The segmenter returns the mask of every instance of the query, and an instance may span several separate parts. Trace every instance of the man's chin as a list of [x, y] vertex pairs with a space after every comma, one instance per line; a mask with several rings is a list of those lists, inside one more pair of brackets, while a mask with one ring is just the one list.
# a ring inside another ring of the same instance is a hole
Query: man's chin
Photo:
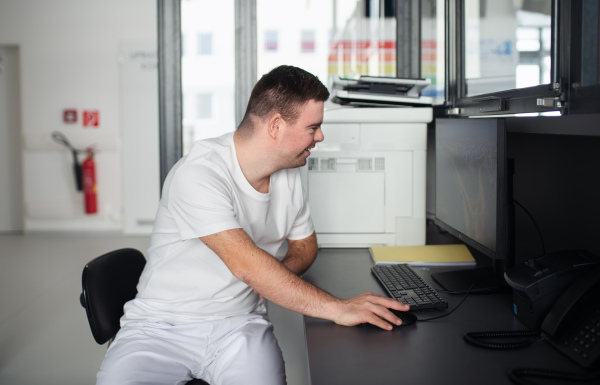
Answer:
[[297, 168], [305, 166], [307, 163], [307, 157], [298, 157], [295, 162], [294, 162], [287, 167], [285, 168]]

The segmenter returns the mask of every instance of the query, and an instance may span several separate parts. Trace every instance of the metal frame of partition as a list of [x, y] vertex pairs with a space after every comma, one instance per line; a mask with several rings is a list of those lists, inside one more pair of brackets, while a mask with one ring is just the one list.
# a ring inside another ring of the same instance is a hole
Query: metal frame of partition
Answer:
[[158, 46], [159, 108], [160, 184], [161, 188], [170, 169], [182, 157], [182, 97], [181, 74], [181, 25], [180, 0], [158, 0], [157, 16], [158, 20]]

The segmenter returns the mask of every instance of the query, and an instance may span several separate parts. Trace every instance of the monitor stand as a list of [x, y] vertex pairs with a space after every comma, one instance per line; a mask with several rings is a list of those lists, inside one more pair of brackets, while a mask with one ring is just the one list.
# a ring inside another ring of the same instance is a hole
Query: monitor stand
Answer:
[[447, 291], [451, 293], [466, 293], [471, 287], [471, 293], [488, 293], [509, 291], [510, 289], [503, 276], [495, 275], [492, 267], [482, 267], [479, 268], [442, 272], [432, 274], [431, 277]]

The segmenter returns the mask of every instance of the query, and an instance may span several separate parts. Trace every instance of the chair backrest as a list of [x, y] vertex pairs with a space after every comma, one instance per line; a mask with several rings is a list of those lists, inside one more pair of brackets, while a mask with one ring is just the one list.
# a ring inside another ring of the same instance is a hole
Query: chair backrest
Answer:
[[82, 283], [83, 291], [80, 297], [81, 304], [86, 310], [89, 324], [95, 341], [99, 344], [103, 344], [115, 336], [120, 328], [120, 319], [123, 314], [123, 307], [126, 302], [134, 298], [137, 293], [136, 287], [140, 276], [146, 262], [144, 255], [138, 249], [126, 248], [113, 251], [93, 259], [84, 267], [82, 275]]

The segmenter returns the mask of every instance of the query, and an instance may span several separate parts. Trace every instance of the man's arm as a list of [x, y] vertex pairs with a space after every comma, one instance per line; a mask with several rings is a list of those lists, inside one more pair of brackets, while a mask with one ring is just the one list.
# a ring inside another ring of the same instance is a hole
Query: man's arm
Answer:
[[316, 259], [318, 252], [318, 247], [316, 234], [313, 231], [313, 234], [306, 238], [299, 240], [288, 240], [288, 249], [282, 263], [291, 271], [300, 276], [308, 270], [308, 269]]
[[241, 229], [234, 229], [199, 238], [223, 260], [233, 275], [253, 288], [266, 298], [279, 305], [289, 309], [309, 316], [331, 320], [340, 325], [351, 326], [363, 323], [369, 323], [388, 330], [393, 327], [383, 319], [397, 325], [402, 322], [388, 308], [403, 311], [408, 310], [408, 306], [386, 297], [371, 293], [366, 293], [348, 300], [339, 299], [303, 280], [278, 260], [255, 245], [251, 238]]

